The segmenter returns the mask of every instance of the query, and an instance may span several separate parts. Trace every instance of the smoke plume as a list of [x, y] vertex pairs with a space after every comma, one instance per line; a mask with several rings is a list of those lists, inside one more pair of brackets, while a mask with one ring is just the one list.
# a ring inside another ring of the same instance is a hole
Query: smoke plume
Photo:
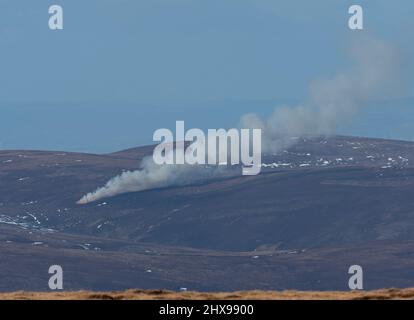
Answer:
[[[236, 169], [225, 166], [197, 165], [182, 164], [180, 165], [175, 164], [159, 165], [154, 162], [152, 156], [143, 157], [139, 170], [131, 171], [127, 171], [109, 180], [103, 187], [99, 188], [94, 192], [89, 193], [83, 196], [77, 203], [80, 204], [85, 204], [96, 201], [100, 199], [114, 196], [120, 194], [130, 192], [134, 192], [163, 187], [185, 185], [191, 184], [217, 178], [224, 178], [236, 175], [240, 173]], [[171, 152], [166, 155], [167, 158], [173, 158], [175, 153]]]
[[356, 113], [366, 104], [368, 100], [375, 99], [384, 94], [389, 94], [399, 89], [399, 69], [398, 56], [395, 50], [385, 42], [373, 38], [361, 37], [349, 46], [352, 65], [349, 70], [339, 73], [332, 78], [316, 80], [310, 84], [308, 98], [303, 104], [295, 106], [283, 106], [275, 108], [269, 119], [261, 119], [257, 114], [246, 114], [241, 119], [241, 127], [248, 128], [261, 128], [263, 133], [262, 140], [262, 147], [264, 151], [276, 153], [290, 146], [295, 141], [290, 138], [308, 135], [326, 135], [334, 133], [338, 126], [351, 120]]
[[[370, 38], [362, 37], [349, 46], [352, 65], [347, 71], [339, 73], [331, 78], [316, 80], [310, 84], [308, 97], [303, 104], [295, 106], [285, 106], [277, 107], [268, 119], [261, 119], [257, 114], [247, 114], [241, 117], [240, 124], [241, 128], [262, 128], [262, 150], [276, 153], [290, 146], [295, 140], [290, 138], [308, 135], [325, 135], [334, 133], [338, 125], [350, 120], [367, 101], [374, 98], [383, 93], [389, 93], [395, 88], [398, 70], [398, 61], [396, 53], [391, 47], [381, 40]], [[125, 172], [109, 180], [106, 185], [85, 196], [77, 202], [83, 204], [122, 193], [139, 191], [175, 185], [184, 185], [220, 176], [232, 175], [235, 173], [226, 167], [215, 166], [185, 165], [156, 165], [151, 156], [143, 159], [140, 170]]]

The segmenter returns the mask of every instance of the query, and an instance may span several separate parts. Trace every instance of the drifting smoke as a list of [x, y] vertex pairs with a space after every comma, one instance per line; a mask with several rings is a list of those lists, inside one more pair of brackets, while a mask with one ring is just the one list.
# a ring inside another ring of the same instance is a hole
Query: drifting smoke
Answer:
[[[172, 186], [186, 185], [209, 180], [220, 177], [223, 178], [238, 175], [240, 171], [224, 166], [195, 165], [183, 164], [179, 165], [175, 164], [159, 165], [154, 162], [152, 156], [147, 156], [142, 160], [139, 170], [131, 171], [127, 171], [109, 180], [104, 187], [98, 188], [95, 192], [89, 193], [82, 197], [77, 203], [80, 204], [85, 204], [96, 201], [100, 199], [114, 196], [123, 193], [140, 191], [157, 188]], [[171, 152], [166, 155], [166, 158], [174, 159], [174, 152]]]
[[303, 104], [294, 107], [284, 106], [276, 108], [270, 117], [264, 120], [255, 114], [244, 115], [241, 120], [241, 127], [248, 128], [262, 128], [262, 150], [275, 153], [288, 147], [295, 141], [290, 138], [311, 135], [326, 135], [334, 133], [339, 125], [348, 122], [367, 101], [376, 97], [381, 93], [391, 93], [397, 89], [399, 84], [397, 80], [399, 73], [398, 58], [395, 50], [384, 42], [374, 38], [361, 37], [349, 47], [353, 65], [347, 72], [339, 73], [331, 79], [317, 80], [310, 84], [308, 100]]
[[[290, 146], [295, 141], [290, 138], [311, 135], [324, 135], [334, 133], [338, 125], [350, 119], [366, 102], [385, 90], [392, 91], [396, 73], [398, 60], [395, 51], [385, 43], [379, 40], [370, 38], [359, 38], [358, 42], [351, 45], [351, 57], [354, 64], [349, 71], [340, 73], [331, 79], [320, 80], [312, 82], [309, 89], [309, 96], [305, 104], [294, 107], [278, 107], [268, 119], [264, 120], [255, 114], [248, 114], [243, 116], [240, 122], [242, 128], [262, 128], [262, 150], [276, 153]], [[179, 165], [156, 165], [151, 156], [143, 159], [140, 170], [125, 172], [109, 180], [105, 186], [85, 195], [78, 203], [84, 204], [104, 198], [128, 192], [133, 192], [175, 185], [186, 185], [211, 178], [229, 176], [240, 173], [222, 166], [208, 166], [183, 164]]]

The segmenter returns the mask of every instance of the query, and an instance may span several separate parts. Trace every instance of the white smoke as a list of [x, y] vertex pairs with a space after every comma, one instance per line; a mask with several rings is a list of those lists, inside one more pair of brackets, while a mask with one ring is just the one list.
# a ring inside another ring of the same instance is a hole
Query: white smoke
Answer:
[[[304, 104], [293, 107], [278, 107], [268, 119], [264, 120], [255, 114], [248, 114], [243, 116], [240, 122], [242, 128], [262, 128], [262, 149], [266, 151], [277, 152], [290, 146], [295, 141], [290, 137], [298, 137], [308, 135], [322, 135], [334, 133], [338, 125], [348, 120], [369, 100], [376, 97], [380, 93], [393, 90], [398, 62], [397, 56], [394, 50], [384, 42], [376, 39], [362, 37], [355, 43], [350, 46], [351, 57], [354, 64], [348, 71], [339, 73], [330, 79], [318, 80], [311, 83], [309, 90], [309, 97]], [[227, 167], [194, 165], [156, 165], [151, 156], [143, 159], [140, 170], [125, 172], [109, 180], [105, 186], [87, 194], [78, 201], [79, 204], [84, 204], [104, 198], [128, 192], [133, 192], [176, 185], [185, 185], [211, 178], [235, 175], [234, 171], [229, 171]]]
[[305, 103], [293, 107], [285, 106], [277, 107], [268, 119], [263, 120], [257, 114], [248, 114], [243, 116], [241, 120], [241, 127], [248, 128], [261, 128], [263, 133], [262, 138], [262, 150], [270, 152], [277, 152], [290, 146], [295, 141], [290, 138], [308, 135], [325, 135], [334, 133], [339, 125], [345, 123], [351, 119], [354, 114], [370, 100], [376, 98], [380, 95], [394, 92], [398, 85], [399, 65], [398, 56], [395, 50], [385, 42], [374, 38], [360, 37], [349, 47], [353, 65], [348, 71], [339, 73], [332, 78], [313, 81], [310, 86], [309, 95]]
[[[111, 179], [102, 187], [93, 192], [84, 195], [77, 203], [80, 204], [85, 204], [96, 201], [100, 199], [114, 196], [122, 193], [142, 191], [150, 189], [166, 187], [174, 185], [186, 185], [217, 178], [224, 178], [236, 175], [240, 173], [234, 168], [230, 168], [226, 166], [195, 165], [183, 164], [171, 164], [159, 165], [154, 162], [152, 156], [143, 157], [139, 170], [131, 171], [127, 171]], [[167, 153], [166, 158], [174, 159], [174, 151]]]

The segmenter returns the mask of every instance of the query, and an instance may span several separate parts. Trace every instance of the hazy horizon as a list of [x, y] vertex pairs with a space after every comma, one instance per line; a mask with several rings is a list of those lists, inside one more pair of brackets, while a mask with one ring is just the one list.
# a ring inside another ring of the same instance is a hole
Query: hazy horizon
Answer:
[[[209, 128], [234, 127], [242, 114], [252, 111], [266, 117], [274, 107], [284, 104], [294, 105], [303, 101], [308, 93], [309, 84], [316, 79], [324, 79], [350, 67], [347, 55], [349, 41], [362, 34], [347, 29], [348, 7], [354, 2], [318, 0], [308, 3], [283, 0], [275, 1], [262, 0], [193, 2], [188, 0], [124, 1], [53, 1], [64, 9], [64, 30], [51, 31], [48, 27], [50, 1], [17, 0], [1, 2], [0, 8], [0, 149], [30, 149], [76, 151], [103, 153], [151, 143], [154, 130], [162, 127], [173, 128], [176, 120], [185, 120], [189, 127]], [[383, 40], [399, 50], [403, 70], [401, 91], [390, 95], [384, 91], [377, 94], [384, 107], [369, 106], [351, 122], [341, 128], [337, 133], [408, 140], [414, 140], [414, 131], [410, 125], [414, 120], [413, 60], [414, 44], [408, 39], [413, 26], [414, 4], [404, 0], [398, 5], [382, 0], [374, 2], [360, 1], [366, 13], [364, 34]]]

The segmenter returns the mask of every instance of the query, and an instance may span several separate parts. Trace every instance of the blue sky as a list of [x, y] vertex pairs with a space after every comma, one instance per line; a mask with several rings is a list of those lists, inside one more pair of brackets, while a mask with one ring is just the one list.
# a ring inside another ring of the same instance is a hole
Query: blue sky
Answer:
[[[309, 82], [316, 78], [332, 75], [347, 67], [346, 45], [355, 34], [347, 28], [348, 7], [356, 2], [364, 7], [364, 31], [390, 43], [400, 51], [404, 65], [407, 90], [395, 97], [380, 97], [368, 105], [352, 124], [340, 129], [342, 133], [414, 140], [414, 99], [413, 73], [414, 69], [414, 43], [412, 39], [414, 28], [414, 2], [407, 0], [346, 1], [342, 0], [211, 0], [205, 1], [183, 0], [0, 0], [0, 149], [48, 149], [99, 152], [108, 152], [151, 142], [153, 130], [162, 127], [173, 127], [176, 120], [185, 119], [190, 127], [227, 127], [236, 125], [240, 115], [250, 111], [266, 114], [280, 103], [299, 102], [306, 96]], [[64, 13], [64, 31], [48, 30], [48, 7], [53, 4], [63, 5]]]

